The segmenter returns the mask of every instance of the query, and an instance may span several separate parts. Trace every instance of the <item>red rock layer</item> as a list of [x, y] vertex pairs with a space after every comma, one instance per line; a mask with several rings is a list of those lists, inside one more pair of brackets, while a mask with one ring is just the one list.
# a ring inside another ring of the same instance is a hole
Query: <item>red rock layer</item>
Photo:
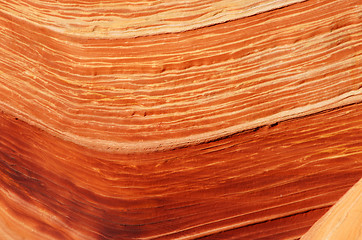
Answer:
[[277, 239], [298, 238], [344, 194], [362, 175], [362, 118], [361, 103], [339, 109], [281, 123], [275, 126], [267, 126], [208, 143], [162, 152], [131, 154], [112, 154], [90, 150], [75, 144], [61, 140], [2, 112], [0, 125], [2, 134], [0, 141], [1, 151], [1, 195], [0, 234], [8, 234], [6, 239], [108, 239], [191, 239], [207, 236], [211, 239]]
[[[82, 35], [76, 34], [66, 34], [56, 29], [62, 27], [67, 30], [67, 24], [52, 18], [54, 14], [60, 14], [67, 4], [61, 2], [44, 12], [44, 3], [34, 6], [26, 1], [20, 1], [21, 5], [9, 1], [3, 4], [0, 13], [1, 51], [0, 108], [26, 122], [72, 142], [104, 151], [123, 152], [145, 151], [168, 149], [211, 140], [247, 129], [355, 102], [362, 101], [361, 74], [361, 2], [357, 0], [316, 1], [312, 0], [244, 18], [184, 32], [127, 38], [121, 35], [117, 38]], [[88, 17], [84, 17], [90, 26], [98, 26], [91, 13]], [[60, 26], [44, 25], [46, 16]], [[97, 4], [89, 6], [75, 3], [86, 8], [100, 8]], [[73, 22], [84, 19], [75, 14]], [[31, 13], [25, 18], [19, 12]], [[38, 16], [38, 20], [32, 19], [32, 14]], [[72, 11], [81, 11], [77, 8]]]
[[291, 239], [301, 237], [362, 175], [362, 96], [361, 65], [362, 42], [361, 2], [357, 0], [261, 1], [144, 1], [135, 3], [126, 1], [31, 0], [0, 0], [0, 237], [7, 239], [193, 239]]
[[302, 240], [306, 240], [311, 239], [311, 240], [326, 239], [362, 239], [361, 225], [362, 221], [362, 179], [352, 187], [323, 217], [302, 237]]

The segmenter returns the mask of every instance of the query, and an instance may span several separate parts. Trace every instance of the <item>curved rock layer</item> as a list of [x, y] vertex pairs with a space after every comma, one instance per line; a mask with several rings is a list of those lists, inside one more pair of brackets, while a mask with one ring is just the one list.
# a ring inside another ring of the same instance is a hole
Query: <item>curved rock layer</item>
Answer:
[[12, 239], [99, 239], [190, 239], [209, 236], [205, 239], [256, 239], [260, 238], [275, 239], [298, 238], [342, 196], [362, 176], [362, 104], [355, 104], [335, 110], [280, 123], [275, 126], [266, 126], [216, 141], [162, 152], [130, 154], [111, 154], [88, 149], [70, 142], [64, 141], [4, 113], [1, 114], [0, 130], [3, 134], [0, 138], [1, 154], [0, 195], [0, 235]]
[[306, 240], [331, 239], [362, 239], [362, 213], [362, 179], [352, 187], [322, 218], [302, 237], [302, 240]]
[[362, 3], [358, 0], [288, 0], [150, 1], [6, 0], [0, 0], [0, 237], [4, 239], [67, 239], [71, 240], [100, 239], [298, 239], [354, 184], [362, 177]]
[[[253, 7], [246, 3], [232, 4], [225, 11], [240, 7], [242, 13], [261, 5], [270, 11], [239, 19], [218, 24], [205, 27], [183, 32], [128, 38], [121, 34], [113, 37], [83, 34], [83, 27], [76, 28], [73, 33], [64, 33], [58, 29], [69, 29], [64, 22], [71, 21], [75, 24], [80, 19], [97, 29], [100, 23], [96, 20], [107, 8], [95, 15], [91, 13], [100, 8], [100, 3], [54, 3], [47, 6], [44, 1], [21, 1], [11, 6], [12, 1], [1, 2], [2, 9], [0, 13], [1, 51], [0, 108], [22, 120], [61, 138], [85, 146], [104, 151], [121, 152], [149, 151], [167, 149], [208, 141], [262, 125], [312, 113], [362, 100], [361, 61], [362, 8], [359, 0], [315, 1], [311, 0], [274, 10], [273, 9], [290, 1], [266, 1]], [[114, 12], [109, 17], [120, 13], [116, 10], [124, 5], [113, 3]], [[171, 10], [162, 5], [159, 10], [174, 16]], [[151, 35], [152, 31], [146, 28], [143, 35]], [[118, 23], [107, 18], [106, 24]], [[66, 15], [73, 10], [73, 19]], [[80, 11], [90, 16], [78, 16]], [[128, 31], [126, 22], [122, 33]], [[206, 4], [204, 11], [210, 10]], [[197, 17], [194, 22], [202, 22]]]

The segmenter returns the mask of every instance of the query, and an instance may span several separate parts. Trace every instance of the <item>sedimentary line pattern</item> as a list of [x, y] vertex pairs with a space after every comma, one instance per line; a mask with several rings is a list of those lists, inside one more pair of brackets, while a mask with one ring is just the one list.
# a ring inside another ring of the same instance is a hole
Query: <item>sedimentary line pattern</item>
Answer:
[[1, 114], [1, 158], [1, 195], [0, 234], [8, 234], [9, 239], [18, 239], [11, 236], [23, 237], [31, 239], [191, 239], [208, 235], [212, 239], [226, 239], [231, 236], [236, 236], [240, 239], [255, 239], [263, 237], [283, 239], [301, 236], [320, 217], [362, 176], [362, 158], [362, 125], [361, 104], [350, 106], [257, 129], [216, 141], [162, 152], [130, 154], [112, 154], [87, 149], [79, 145], [64, 141], [4, 113]]
[[255, 127], [355, 102], [361, 101], [361, 6], [360, 1], [341, 1], [308, 1], [283, 8], [212, 26], [178, 33], [134, 38], [83, 38], [51, 30], [43, 24], [17, 17], [3, 10], [0, 17], [1, 74], [0, 103], [1, 108], [12, 113], [22, 120], [67, 140], [89, 147], [116, 152], [148, 151], [173, 148], [210, 140]]
[[362, 3], [357, 0], [331, 0], [178, 1], [92, 1], [62, 0], [54, 1], [0, 0], [0, 239], [67, 239], [71, 240], [110, 239], [298, 239], [355, 183], [362, 177], [362, 63]]

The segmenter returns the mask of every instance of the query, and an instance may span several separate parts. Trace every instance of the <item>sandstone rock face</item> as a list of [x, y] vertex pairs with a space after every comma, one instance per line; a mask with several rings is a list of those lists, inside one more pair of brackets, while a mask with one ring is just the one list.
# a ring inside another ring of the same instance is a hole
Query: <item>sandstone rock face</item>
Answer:
[[362, 231], [361, 233], [362, 225], [362, 178], [358, 183], [349, 190], [327, 213], [302, 237], [302, 240], [313, 239], [313, 240], [322, 239], [362, 239]]
[[191, 1], [39, 0], [0, 0], [0, 239], [228, 239], [299, 239], [351, 187], [362, 177], [362, 4], [360, 0], [248, 0]]

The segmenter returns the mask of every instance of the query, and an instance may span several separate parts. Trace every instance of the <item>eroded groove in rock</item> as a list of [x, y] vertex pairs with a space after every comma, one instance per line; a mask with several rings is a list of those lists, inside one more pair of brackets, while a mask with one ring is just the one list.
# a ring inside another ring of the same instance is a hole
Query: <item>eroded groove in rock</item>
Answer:
[[362, 63], [362, 5], [360, 0], [280, 0], [158, 1], [0, 0], [0, 238], [12, 240], [65, 239], [73, 240], [138, 239], [298, 239], [355, 183], [362, 177]]
[[303, 233], [361, 177], [362, 171], [361, 159], [362, 155], [362, 118], [361, 103], [310, 116], [280, 123], [276, 126], [262, 128], [213, 142], [168, 151], [151, 153], [115, 154], [100, 152], [58, 139], [5, 113], [1, 114], [0, 130], [3, 134], [0, 139], [1, 165], [1, 195], [0, 234], [8, 233], [9, 239], [23, 236], [29, 239], [170, 239], [180, 238], [189, 239], [208, 236], [220, 236], [220, 240], [237, 236], [241, 239], [301, 237]]
[[[52, 30], [42, 25], [5, 11], [10, 3], [4, 5], [0, 18], [1, 34], [1, 70], [0, 107], [5, 111], [32, 125], [36, 126], [66, 140], [89, 147], [116, 152], [148, 151], [166, 149], [207, 141], [248, 129], [346, 104], [362, 101], [361, 74], [361, 1], [337, 1], [307, 1], [272, 11], [213, 26], [179, 33], [135, 38], [100, 39], [96, 38], [81, 38]], [[93, 24], [91, 15], [88, 20]]]

